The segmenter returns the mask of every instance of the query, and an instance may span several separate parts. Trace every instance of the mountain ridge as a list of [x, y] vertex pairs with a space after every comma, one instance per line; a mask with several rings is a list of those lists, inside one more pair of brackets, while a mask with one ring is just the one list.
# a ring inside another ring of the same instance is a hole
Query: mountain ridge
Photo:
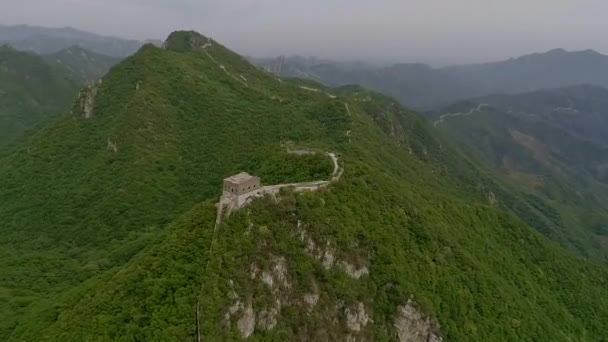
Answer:
[[455, 104], [431, 115], [431, 119], [437, 119], [441, 113], [454, 113], [435, 121], [436, 128], [447, 133], [466, 150], [484, 159], [497, 170], [497, 177], [504, 177], [516, 184], [525, 187], [532, 196], [546, 199], [554, 208], [555, 216], [571, 222], [569, 232], [578, 235], [577, 250], [593, 250], [596, 257], [606, 258], [604, 238], [605, 232], [602, 222], [606, 220], [604, 202], [607, 194], [605, 166], [608, 161], [608, 143], [606, 139], [608, 92], [605, 88], [591, 85], [580, 85], [554, 89], [545, 89], [527, 93], [485, 96]]
[[0, 47], [0, 146], [13, 141], [48, 117], [68, 107], [72, 100], [77, 94], [79, 85], [58, 67], [48, 64], [42, 57], [29, 53], [19, 51], [11, 47], [5, 45]]
[[[4, 271], [0, 276], [0, 338], [7, 340], [125, 339], [212, 340], [258, 339], [371, 340], [452, 340], [600, 338], [608, 333], [602, 320], [608, 313], [604, 284], [608, 281], [608, 271], [601, 265], [586, 261], [545, 237], [503, 207], [510, 202], [521, 203], [517, 193], [497, 183], [435, 131], [423, 117], [400, 106], [395, 100], [358, 87], [328, 88], [309, 81], [282, 79], [261, 71], [219, 43], [187, 32], [173, 34], [166, 50], [148, 44], [108, 72], [93, 92], [80, 94], [92, 101], [76, 101], [73, 109], [35, 132], [0, 158], [0, 265]], [[223, 178], [246, 170], [269, 184], [314, 180], [328, 166], [326, 157], [308, 159], [289, 154], [286, 149], [336, 151], [344, 168], [343, 176], [324, 191], [297, 193], [288, 189], [273, 197], [260, 198], [226, 218], [216, 230], [216, 204]]]
[[550, 88], [587, 83], [608, 87], [608, 74], [601, 70], [608, 70], [608, 57], [593, 50], [586, 50], [569, 52], [562, 49], [555, 49], [544, 53], [537, 53], [495, 62], [434, 68], [422, 63], [404, 63], [381, 67], [349, 68], [339, 62], [328, 62], [307, 64], [296, 58], [291, 65], [290, 58], [269, 59], [265, 60], [253, 59], [254, 63], [263, 68], [280, 73], [285, 76], [308, 77], [332, 86], [338, 86], [348, 84], [358, 84], [399, 99], [403, 105], [426, 110], [445, 106], [452, 102], [495, 93], [512, 93], [523, 92], [541, 88]]
[[120, 59], [92, 52], [78, 45], [74, 45], [52, 54], [42, 56], [48, 63], [56, 65], [67, 70], [72, 78], [82, 84], [96, 80], [103, 76], [112, 66], [119, 62]]
[[69, 109], [81, 86], [89, 82], [93, 82], [105, 74], [119, 60], [114, 58], [94, 53], [80, 47], [74, 46], [51, 55], [37, 55], [32, 52], [20, 51], [9, 45], [1, 45], [0, 50], [0, 94], [2, 98], [0, 102], [0, 145], [11, 143], [38, 125], [61, 112]]
[[78, 45], [88, 50], [101, 54], [119, 58], [123, 58], [135, 52], [143, 45], [147, 43], [153, 43], [158, 44], [159, 42], [152, 40], [141, 41], [116, 37], [101, 35], [69, 27], [58, 28], [24, 25], [0, 25], [0, 43], [7, 43], [21, 50], [32, 51], [41, 54], [52, 54], [74, 45]]

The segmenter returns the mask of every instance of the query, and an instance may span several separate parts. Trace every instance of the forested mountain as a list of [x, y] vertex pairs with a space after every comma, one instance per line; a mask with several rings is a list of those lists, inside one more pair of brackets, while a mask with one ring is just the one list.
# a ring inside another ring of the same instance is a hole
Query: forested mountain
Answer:
[[49, 118], [69, 109], [80, 88], [88, 82], [95, 81], [105, 74], [119, 59], [97, 54], [78, 47], [71, 47], [51, 55], [40, 56], [27, 52], [18, 51], [8, 46], [0, 46], [0, 145], [11, 142], [28, 130]]
[[587, 256], [599, 255], [607, 262], [606, 251], [608, 244], [608, 156], [608, 90], [597, 86], [582, 85], [564, 88], [544, 90], [513, 95], [494, 95], [470, 100], [452, 105], [432, 115], [436, 127], [446, 132], [474, 155], [482, 157], [494, 166], [498, 174], [505, 177], [528, 193], [531, 198], [541, 198], [552, 204], [549, 208], [538, 209], [552, 212], [553, 219], [568, 228], [565, 235], [555, 232], [546, 232], [564, 241], [570, 240], [570, 244]]
[[7, 46], [0, 46], [0, 145], [12, 141], [23, 133], [51, 115], [56, 114], [67, 109], [77, 94], [80, 86], [77, 81], [70, 78], [68, 73], [64, 69], [50, 65], [41, 57], [29, 53], [21, 52]]
[[[261, 340], [399, 340], [404, 341], [477, 340], [600, 340], [608, 335], [608, 272], [605, 266], [586, 260], [537, 232], [530, 221], [547, 221], [547, 214], [535, 209], [520, 192], [491, 178], [491, 174], [435, 133], [427, 121], [388, 98], [357, 87], [328, 89], [309, 81], [279, 79], [258, 69], [218, 43], [193, 32], [176, 32], [168, 38], [164, 49], [149, 45], [117, 65], [101, 81], [83, 89], [72, 110], [48, 123], [0, 156], [0, 340], [49, 340], [228, 340], [246, 338]], [[216, 223], [216, 207], [222, 178], [243, 171], [260, 176], [265, 185], [327, 178], [331, 168], [323, 155], [302, 156], [287, 153], [289, 148], [338, 153], [342, 176], [322, 191], [297, 193], [287, 188], [274, 197], [260, 198]]]
[[375, 67], [367, 65], [326, 61], [296, 57], [294, 58], [254, 59], [255, 64], [280, 76], [297, 77], [307, 77], [331, 86], [338, 86], [348, 84], [358, 84], [397, 98], [404, 105], [422, 109], [436, 108], [460, 100], [497, 93], [514, 93], [530, 91], [543, 88], [551, 88], [585, 84], [608, 86], [608, 57], [591, 50], [571, 52], [559, 49], [548, 52], [528, 55], [504, 61], [481, 64], [433, 68], [425, 64], [399, 64], [383, 67]]
[[[24, 25], [18, 25], [12, 26], [0, 25], [0, 44], [8, 44], [20, 50], [29, 51], [39, 54], [52, 54], [64, 49], [67, 49], [73, 46], [79, 46], [90, 51], [100, 54], [121, 58], [123, 58], [137, 51], [145, 42], [114, 37], [103, 36], [88, 32], [83, 31], [68, 27], [62, 28], [52, 28]], [[152, 43], [158, 44], [158, 42], [150, 41]]]
[[53, 64], [60, 68], [66, 69], [71, 78], [83, 84], [89, 81], [94, 81], [102, 76], [114, 65], [121, 60], [117, 58], [95, 53], [84, 49], [78, 46], [73, 46], [49, 55], [43, 55], [44, 59], [50, 64]]

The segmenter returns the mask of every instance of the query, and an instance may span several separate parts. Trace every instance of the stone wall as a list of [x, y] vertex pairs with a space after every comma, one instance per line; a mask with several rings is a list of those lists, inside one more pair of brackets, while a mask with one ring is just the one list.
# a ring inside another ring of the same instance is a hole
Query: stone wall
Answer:
[[228, 192], [233, 194], [240, 195], [260, 189], [261, 185], [260, 184], [260, 179], [257, 177], [252, 177], [251, 179], [238, 183], [234, 183], [227, 180], [224, 181], [224, 191]]

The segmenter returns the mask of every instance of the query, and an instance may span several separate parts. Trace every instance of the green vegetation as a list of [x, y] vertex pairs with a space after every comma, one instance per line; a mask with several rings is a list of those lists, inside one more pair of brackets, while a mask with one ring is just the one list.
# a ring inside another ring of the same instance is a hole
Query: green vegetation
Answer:
[[96, 80], [101, 77], [114, 65], [121, 59], [95, 53], [76, 46], [73, 46], [62, 50], [53, 54], [43, 56], [48, 63], [55, 66], [66, 70], [70, 78], [81, 84], [91, 81]]
[[[583, 260], [535, 231], [508, 208], [489, 200], [489, 194], [531, 209], [523, 194], [499, 183], [439, 136], [425, 120], [397, 105], [394, 100], [354, 87], [315, 92], [299, 88], [298, 80], [282, 81], [254, 68], [239, 56], [214, 42], [202, 50], [208, 39], [191, 32], [171, 35], [164, 50], [149, 45], [113, 68], [100, 85], [91, 119], [83, 119], [80, 106], [34, 132], [0, 158], [0, 340], [196, 340], [197, 333], [210, 340], [241, 338], [237, 325], [250, 302], [259, 323], [252, 336], [255, 340], [345, 340], [347, 336], [379, 340], [394, 340], [397, 309], [413, 295], [424, 311], [439, 322], [446, 340], [602, 340], [608, 333], [604, 320], [608, 315], [608, 269]], [[274, 198], [262, 198], [228, 217], [214, 230], [215, 204], [220, 195], [222, 178], [241, 171], [259, 175], [266, 184], [323, 179], [332, 171], [327, 157], [289, 155], [287, 146], [339, 153], [345, 172], [341, 179], [322, 192], [297, 194], [285, 191]], [[357, 332], [347, 327], [348, 310], [361, 303], [370, 319]], [[366, 267], [370, 274], [349, 277], [346, 266]], [[548, 218], [553, 214], [539, 203], [530, 217]], [[304, 295], [318, 293], [317, 305], [305, 306]], [[275, 308], [276, 325], [267, 317]], [[271, 329], [260, 328], [265, 316]], [[334, 262], [326, 262], [328, 249]], [[272, 283], [263, 272], [273, 273]]]
[[216, 211], [211, 204], [205, 203], [194, 207], [189, 213], [178, 219], [169, 227], [167, 235], [142, 248], [141, 253], [121, 268], [115, 268], [97, 276], [59, 297], [61, 304], [72, 309], [66, 310], [56, 306], [57, 298], [35, 303], [12, 334], [20, 340], [38, 339], [41, 335], [50, 340], [155, 340], [190, 340], [195, 333], [194, 314], [194, 304], [202, 281], [202, 272], [208, 259], [209, 246]]
[[[488, 104], [483, 109], [468, 116], [457, 116], [446, 120], [437, 126], [476, 158], [485, 159], [494, 169], [495, 178], [502, 180], [525, 195], [521, 197], [537, 214], [537, 219], [518, 213], [520, 217], [546, 235], [583, 256], [602, 262], [608, 261], [607, 241], [604, 228], [608, 219], [608, 187], [603, 171], [608, 162], [608, 146], [605, 111], [608, 105], [608, 92], [602, 88], [587, 86], [577, 86], [568, 88], [540, 91], [516, 95], [497, 95], [474, 100], [449, 107], [444, 112], [466, 112], [482, 103]], [[516, 209], [514, 203], [504, 203]]]
[[62, 70], [48, 65], [42, 58], [32, 54], [17, 51], [7, 46], [1, 46], [0, 51], [0, 146], [14, 140], [26, 131], [45, 119], [66, 109], [78, 92], [78, 84], [70, 79]]
[[[221, 179], [242, 170], [261, 176], [263, 182], [274, 183], [315, 180], [321, 175], [325, 178], [331, 171], [331, 162], [325, 156], [305, 157], [296, 162], [280, 143], [292, 142], [322, 150], [333, 150], [324, 137], [327, 131], [348, 123], [348, 118], [342, 104], [325, 98], [312, 98], [296, 88], [287, 88], [280, 93], [285, 100], [272, 99], [267, 93], [283, 87], [269, 75], [260, 74], [260, 81], [272, 85], [267, 89], [251, 89], [234, 80], [204, 55], [175, 53], [149, 46], [119, 65], [105, 78], [97, 97], [93, 119], [83, 119], [81, 108], [77, 108], [36, 131], [30, 138], [3, 157], [0, 167], [0, 216], [3, 220], [0, 259], [1, 266], [0, 285], [10, 293], [18, 288], [17, 299], [27, 307], [32, 301], [62, 292], [89, 278], [123, 265], [152, 240], [166, 233], [166, 225], [197, 203], [217, 197], [221, 190]], [[12, 317], [15, 303], [3, 308], [2, 317]], [[3, 331], [11, 331], [16, 323], [12, 320], [3, 320]], [[258, 73], [255, 68], [243, 62], [250, 73]], [[107, 146], [109, 141], [117, 146], [117, 153]], [[329, 124], [324, 125], [318, 120], [320, 115]]]
[[51, 55], [41, 56], [15, 50], [7, 46], [1, 46], [0, 51], [0, 146], [14, 141], [26, 132], [52, 117], [66, 111], [77, 95], [79, 89], [87, 82], [97, 79], [105, 74], [119, 59], [93, 53], [74, 46]]

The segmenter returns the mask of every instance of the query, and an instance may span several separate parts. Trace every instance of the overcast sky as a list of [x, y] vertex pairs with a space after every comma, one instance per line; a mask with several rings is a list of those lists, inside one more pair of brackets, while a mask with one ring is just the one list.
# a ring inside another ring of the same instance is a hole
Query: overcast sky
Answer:
[[419, 61], [434, 64], [464, 63], [497, 60], [528, 53], [544, 51], [559, 47], [574, 50], [591, 48], [604, 53], [608, 53], [608, 19], [608, 1], [604, 0], [0, 0], [0, 24], [31, 24], [47, 26], [70, 26], [99, 33], [142, 39], [149, 38], [163, 39], [174, 29], [194, 29], [223, 43], [240, 53], [257, 56], [271, 56], [281, 54], [297, 54], [341, 59], [415, 62]]

